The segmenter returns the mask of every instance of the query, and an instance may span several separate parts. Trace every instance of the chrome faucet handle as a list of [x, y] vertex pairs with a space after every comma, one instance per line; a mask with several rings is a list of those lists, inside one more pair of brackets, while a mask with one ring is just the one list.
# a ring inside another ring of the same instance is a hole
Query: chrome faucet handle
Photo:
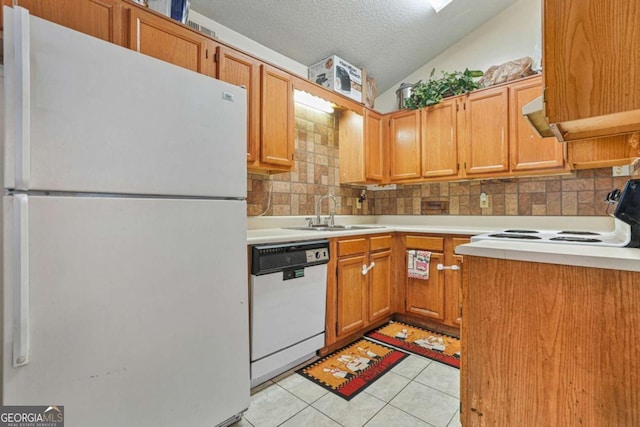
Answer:
[[309, 228], [313, 227], [313, 217], [305, 217], [304, 219], [309, 222], [308, 223], [307, 225]]

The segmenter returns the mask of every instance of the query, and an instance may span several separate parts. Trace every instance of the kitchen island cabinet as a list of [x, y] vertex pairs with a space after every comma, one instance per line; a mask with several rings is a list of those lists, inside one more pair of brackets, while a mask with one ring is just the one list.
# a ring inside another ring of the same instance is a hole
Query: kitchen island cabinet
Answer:
[[465, 273], [468, 283], [463, 292], [462, 361], [462, 424], [469, 427], [513, 425], [562, 426], [584, 425], [593, 426], [640, 426], [640, 359], [636, 356], [640, 335], [640, 272], [494, 258], [465, 255]]

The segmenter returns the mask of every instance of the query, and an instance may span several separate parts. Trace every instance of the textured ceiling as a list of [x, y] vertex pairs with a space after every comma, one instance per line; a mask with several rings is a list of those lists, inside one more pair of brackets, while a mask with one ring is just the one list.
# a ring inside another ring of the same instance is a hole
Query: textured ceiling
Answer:
[[369, 76], [375, 77], [379, 94], [395, 85], [469, 33], [517, 0], [455, 0], [437, 15], [426, 0], [191, 0], [191, 9], [196, 11], [266, 46], [307, 66], [334, 54], [359, 67], [365, 68]]

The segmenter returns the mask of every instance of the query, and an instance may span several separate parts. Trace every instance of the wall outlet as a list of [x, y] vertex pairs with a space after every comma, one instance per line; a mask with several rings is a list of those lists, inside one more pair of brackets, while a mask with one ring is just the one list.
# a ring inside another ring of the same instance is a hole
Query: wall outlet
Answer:
[[613, 166], [612, 169], [612, 176], [617, 177], [626, 176], [630, 176], [633, 172], [633, 170], [632, 165], [624, 165], [620, 166]]
[[356, 207], [357, 209], [361, 209], [362, 207], [362, 203], [359, 198], [356, 198]]
[[484, 192], [483, 191], [480, 195], [480, 208], [488, 208], [489, 206], [489, 196]]

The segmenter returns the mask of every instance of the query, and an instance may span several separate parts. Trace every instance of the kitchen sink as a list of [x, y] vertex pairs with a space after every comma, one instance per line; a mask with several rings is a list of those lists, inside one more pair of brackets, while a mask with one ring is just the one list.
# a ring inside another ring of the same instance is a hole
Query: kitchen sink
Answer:
[[285, 229], [295, 230], [314, 231], [338, 231], [361, 230], [374, 229], [387, 228], [384, 226], [358, 225], [335, 225], [331, 226], [327, 225], [321, 225], [317, 226], [308, 227], [310, 226], [294, 227], [285, 227]]

